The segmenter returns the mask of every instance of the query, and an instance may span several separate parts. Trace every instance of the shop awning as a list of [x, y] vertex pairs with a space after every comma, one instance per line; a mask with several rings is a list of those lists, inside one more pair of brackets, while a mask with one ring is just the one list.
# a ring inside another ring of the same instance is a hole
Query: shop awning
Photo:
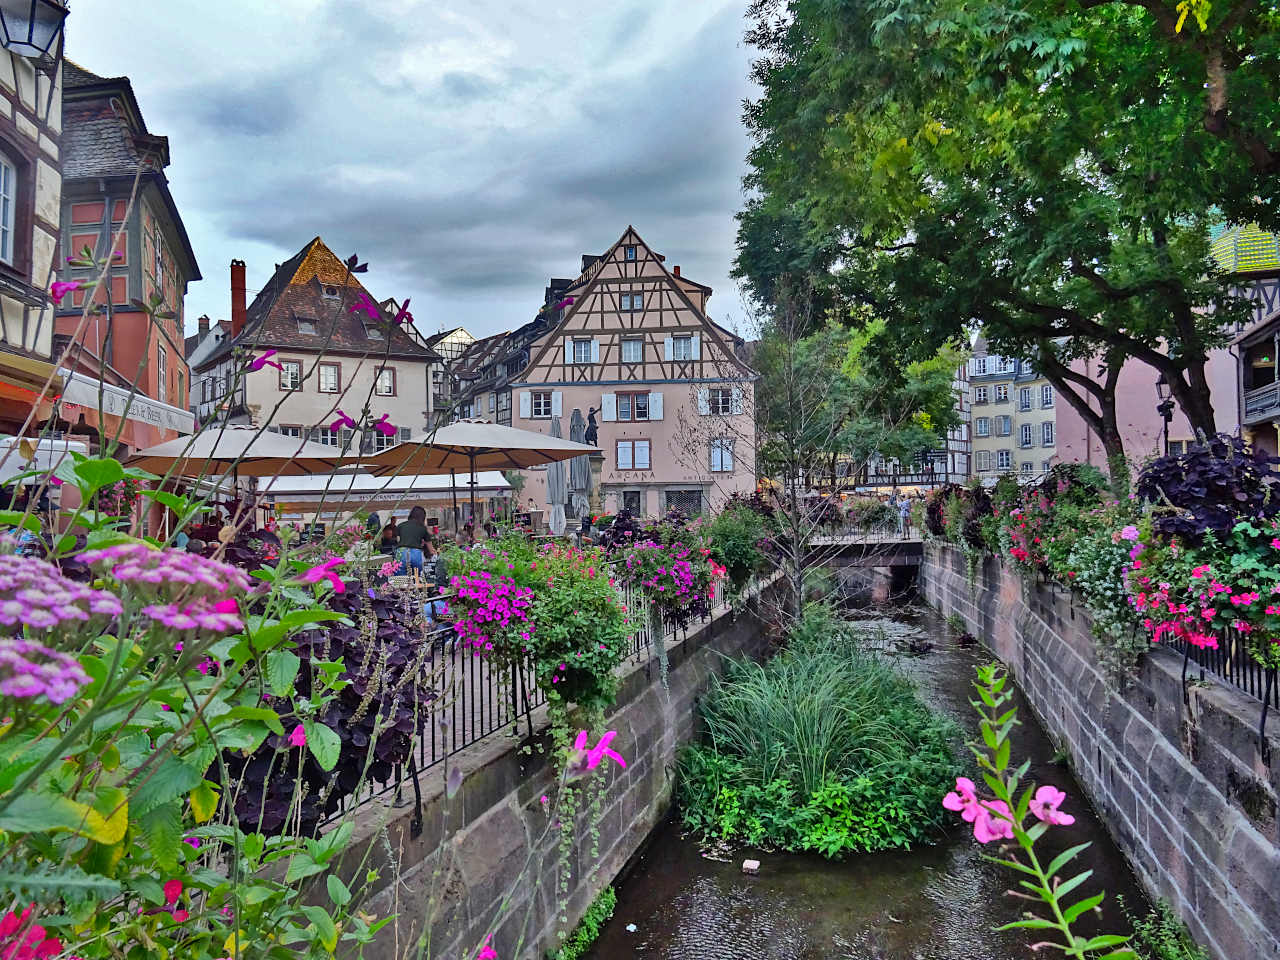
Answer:
[[48, 383], [49, 389], [44, 399], [52, 400], [57, 398], [64, 389], [63, 371], [48, 361], [0, 350], [0, 396], [34, 404]]
[[104, 384], [94, 377], [62, 368], [58, 371], [63, 377], [62, 401], [67, 404], [77, 404], [91, 410], [98, 410], [100, 388], [103, 413], [151, 425], [163, 430], [170, 430], [185, 434], [193, 433], [195, 426], [195, 418], [192, 412], [110, 384]]

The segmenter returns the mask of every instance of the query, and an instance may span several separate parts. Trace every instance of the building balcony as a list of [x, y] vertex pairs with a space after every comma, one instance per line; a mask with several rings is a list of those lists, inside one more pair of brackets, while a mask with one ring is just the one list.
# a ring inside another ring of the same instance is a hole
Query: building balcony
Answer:
[[1243, 420], [1245, 424], [1251, 424], [1270, 419], [1280, 417], [1280, 383], [1272, 383], [1267, 385], [1246, 391], [1243, 398]]

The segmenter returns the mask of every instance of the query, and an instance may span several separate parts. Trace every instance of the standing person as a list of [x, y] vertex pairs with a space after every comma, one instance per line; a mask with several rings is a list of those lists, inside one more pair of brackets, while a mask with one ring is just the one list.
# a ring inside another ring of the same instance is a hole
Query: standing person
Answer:
[[426, 514], [423, 506], [417, 505], [410, 510], [408, 519], [397, 527], [398, 558], [405, 565], [406, 569], [421, 573], [424, 565], [423, 543], [427, 540], [427, 529], [425, 523]]
[[896, 489], [889, 498], [888, 503], [895, 515], [898, 537], [904, 537], [904, 527], [902, 509]]
[[899, 532], [904, 538], [910, 534], [910, 520], [911, 502], [910, 498], [905, 497], [898, 503], [899, 525]]
[[398, 528], [393, 516], [382, 529], [379, 544], [381, 550], [386, 553], [394, 554], [395, 550], [398, 545]]

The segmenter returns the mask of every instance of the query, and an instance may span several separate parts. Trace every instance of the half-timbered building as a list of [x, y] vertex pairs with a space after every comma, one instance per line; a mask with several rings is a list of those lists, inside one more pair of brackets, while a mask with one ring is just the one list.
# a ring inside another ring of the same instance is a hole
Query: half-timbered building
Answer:
[[[754, 373], [738, 354], [741, 342], [734, 334], [710, 320], [705, 310], [712, 289], [683, 276], [630, 228], [601, 256], [584, 256], [582, 273], [565, 290], [559, 317], [531, 346], [528, 366], [510, 385], [515, 398], [513, 426], [549, 433], [558, 421], [562, 435], [569, 436], [574, 412], [598, 425], [597, 445], [605, 452], [600, 487], [606, 513], [625, 508], [642, 515], [657, 515], [674, 508], [693, 514], [715, 508], [734, 492], [751, 492], [755, 483]], [[530, 471], [523, 495], [540, 505], [547, 503], [546, 469]]]

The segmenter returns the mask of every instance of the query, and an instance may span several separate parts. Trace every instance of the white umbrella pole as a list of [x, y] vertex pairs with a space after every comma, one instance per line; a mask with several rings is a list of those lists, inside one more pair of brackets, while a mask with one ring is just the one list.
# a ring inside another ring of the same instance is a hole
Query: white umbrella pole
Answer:
[[478, 523], [476, 496], [476, 491], [477, 483], [475, 469], [475, 453], [471, 452], [469, 455], [470, 477], [469, 486], [471, 502], [471, 519], [473, 527], [473, 537], [475, 533], [475, 528]]
[[455, 535], [461, 531], [459, 520], [459, 511], [457, 498], [455, 470], [451, 468], [450, 472], [453, 507], [454, 531]]

